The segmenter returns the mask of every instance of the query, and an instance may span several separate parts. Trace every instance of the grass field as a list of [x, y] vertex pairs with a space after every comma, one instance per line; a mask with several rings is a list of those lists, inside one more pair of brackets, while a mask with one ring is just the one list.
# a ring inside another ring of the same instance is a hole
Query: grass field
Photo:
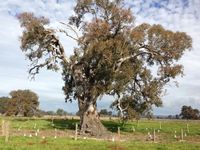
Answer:
[[152, 150], [156, 149], [161, 150], [199, 150], [200, 148], [200, 144], [196, 143], [191, 143], [187, 142], [183, 143], [178, 142], [168, 143], [162, 143], [142, 142], [135, 141], [121, 142], [113, 142], [105, 141], [85, 140], [82, 139], [75, 141], [73, 139], [67, 138], [59, 138], [55, 140], [54, 138], [49, 138], [43, 139], [39, 138], [35, 138], [15, 137], [11, 137], [9, 142], [5, 144], [3, 138], [0, 138], [0, 149], [3, 150], [12, 150], [10, 149], [19, 150], [108, 150], [138, 150], [136, 149], [141, 150], [141, 149], [146, 150]]
[[[121, 141], [117, 141], [109, 140], [104, 140], [100, 139], [96, 140], [87, 138], [79, 137], [77, 141], [73, 140], [75, 125], [76, 123], [80, 123], [78, 119], [54, 119], [52, 122], [52, 119], [38, 118], [39, 119], [27, 118], [1, 118], [1, 123], [3, 119], [10, 122], [10, 134], [9, 141], [5, 144], [5, 138], [1, 136], [0, 139], [0, 150], [9, 149], [19, 150], [23, 149], [38, 150], [36, 149], [49, 150], [88, 150], [92, 149], [99, 150], [103, 149], [114, 150], [126, 150], [142, 149], [146, 150], [157, 149], [169, 150], [173, 149], [175, 150], [179, 149], [184, 150], [200, 150], [200, 121], [173, 120], [149, 120], [131, 121], [124, 124], [121, 123], [117, 120], [104, 120], [102, 121], [108, 130], [112, 132], [111, 135], [113, 137], [117, 137], [118, 126], [120, 129], [120, 137]], [[156, 134], [156, 142], [150, 141], [152, 140], [147, 140], [148, 134], [152, 135], [154, 130]], [[184, 140], [180, 142], [181, 136], [181, 128], [183, 131], [183, 136]], [[36, 138], [35, 133], [39, 129], [40, 131]]]

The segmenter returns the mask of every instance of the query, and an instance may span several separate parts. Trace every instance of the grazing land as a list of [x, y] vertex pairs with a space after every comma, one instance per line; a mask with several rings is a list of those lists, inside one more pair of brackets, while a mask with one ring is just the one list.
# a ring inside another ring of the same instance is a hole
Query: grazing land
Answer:
[[[135, 120], [124, 123], [122, 123], [115, 118], [111, 119], [102, 118], [102, 122], [111, 133], [109, 138], [107, 137], [103, 137], [96, 139], [93, 137], [85, 137], [78, 135], [78, 139], [76, 141], [74, 140], [75, 130], [75, 125], [80, 121], [75, 117], [67, 117], [61, 118], [57, 117], [37, 118], [27, 118], [15, 117], [15, 118], [1, 117], [1, 126], [3, 122], [9, 122], [9, 139], [7, 143], [4, 136], [0, 136], [0, 149], [13, 149], [19, 150], [23, 149], [36, 150], [40, 149], [45, 150], [64, 150], [62, 149], [71, 150], [80, 150], [84, 149], [86, 150], [90, 149], [101, 150], [105, 149], [112, 150], [123, 150], [146, 149], [150, 150], [153, 149], [169, 149], [169, 150], [173, 149], [177, 150], [178, 149], [185, 150], [192, 149], [196, 150], [200, 149], [200, 121], [176, 120], [148, 120], [144, 119], [137, 121]], [[155, 135], [155, 139], [151, 138]]]

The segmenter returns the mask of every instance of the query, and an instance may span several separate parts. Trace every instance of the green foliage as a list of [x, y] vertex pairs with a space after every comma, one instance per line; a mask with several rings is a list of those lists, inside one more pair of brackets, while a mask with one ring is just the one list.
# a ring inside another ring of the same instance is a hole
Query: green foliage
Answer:
[[57, 114], [53, 111], [46, 111], [45, 114], [47, 115], [49, 115], [52, 116]]
[[107, 109], [101, 109], [99, 113], [100, 115], [111, 116], [112, 116], [112, 111], [108, 111]]
[[182, 118], [183, 119], [200, 119], [200, 111], [198, 109], [194, 109], [190, 106], [184, 106], [186, 105], [182, 106], [182, 107], [180, 115]]
[[8, 101], [11, 99], [7, 97], [0, 97], [0, 114], [4, 114], [7, 110], [8, 106]]
[[57, 109], [56, 114], [60, 116], [64, 116], [67, 115], [67, 112], [62, 109], [58, 108], [60, 109]]
[[17, 90], [15, 91], [11, 91], [10, 94], [11, 98], [8, 103], [7, 112], [6, 110], [6, 115], [11, 116], [32, 116], [37, 115], [38, 111], [39, 103], [37, 94], [29, 90]]
[[[45, 68], [56, 71], [59, 67], [63, 71], [62, 75], [64, 81], [64, 85], [63, 89], [66, 96], [66, 101], [78, 100], [79, 111], [81, 117], [92, 104], [95, 112], [97, 100], [106, 94], [114, 96], [116, 99], [112, 106], [121, 112], [122, 117], [128, 117], [130, 113], [135, 115], [148, 113], [152, 109], [152, 105], [161, 106], [162, 102], [161, 98], [164, 93], [164, 86], [177, 76], [183, 74], [183, 66], [177, 62], [187, 50], [191, 49], [192, 45], [192, 38], [183, 32], [173, 32], [164, 28], [160, 25], [152, 25], [144, 23], [135, 27], [135, 19], [130, 9], [124, 6], [124, 0], [118, 0], [111, 1], [105, 0], [78, 0], [74, 9], [75, 14], [71, 16], [68, 23], [62, 23], [65, 27], [59, 30], [68, 37], [74, 39], [78, 45], [74, 50], [74, 54], [68, 57], [65, 54], [65, 50], [56, 35], [56, 30], [48, 26], [49, 20], [43, 17], [36, 17], [31, 13], [23, 13], [19, 15], [19, 19], [21, 26], [24, 30], [21, 39], [21, 46], [22, 50], [31, 62], [31, 67], [29, 73], [34, 76], [39, 73], [40, 68]], [[71, 36], [68, 31], [69, 27], [76, 36]], [[90, 20], [85, 16], [90, 16]], [[82, 32], [79, 34], [75, 31]]]

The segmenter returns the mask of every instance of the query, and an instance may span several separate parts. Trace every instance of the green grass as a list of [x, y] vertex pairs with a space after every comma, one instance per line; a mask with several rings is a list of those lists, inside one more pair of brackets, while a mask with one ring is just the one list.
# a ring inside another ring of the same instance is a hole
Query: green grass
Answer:
[[[106, 120], [102, 121], [106, 128], [112, 132], [117, 132], [118, 128], [119, 127], [124, 134], [132, 132], [132, 129], [135, 128], [136, 132], [142, 133], [147, 134], [145, 133], [151, 132], [155, 129], [156, 131], [159, 130], [163, 133], [167, 133], [170, 134], [175, 132], [180, 133], [182, 128], [186, 133], [187, 129], [187, 123], [189, 126], [189, 134], [192, 135], [200, 135], [200, 121], [196, 121], [176, 120], [141, 120], [138, 122], [134, 120], [135, 121], [130, 121], [123, 124], [116, 120], [108, 121], [109, 120]], [[75, 124], [80, 122], [78, 121], [80, 120], [72, 119], [54, 119], [53, 124], [51, 119], [43, 119], [23, 118], [5, 118], [3, 119], [10, 120], [11, 126], [12, 128], [16, 129], [20, 128], [25, 129], [33, 129], [36, 123], [36, 127], [42, 130], [52, 129], [56, 128], [62, 130], [68, 129], [73, 130], [75, 129]], [[162, 127], [160, 130], [160, 122]]]
[[78, 139], [77, 141], [72, 140], [74, 139], [66, 138], [57, 138], [59, 139], [49, 138], [44, 139], [38, 138], [33, 138], [15, 137], [11, 137], [8, 143], [5, 144], [4, 139], [0, 137], [0, 149], [3, 150], [138, 150], [142, 149], [147, 150], [156, 150], [154, 149], [161, 150], [198, 150], [200, 149], [200, 145], [199, 144], [189, 143], [183, 143], [179, 142], [175, 143], [157, 143], [137, 142], [133, 141], [123, 142], [100, 141], [90, 140], [82, 140]]
[[[93, 149], [97, 150], [101, 149], [120, 150], [128, 149], [132, 150], [137, 149], [154, 150], [152, 149], [163, 150], [179, 150], [189, 150], [193, 149], [196, 150], [200, 149], [200, 121], [173, 120], [147, 120], [143, 119], [138, 122], [134, 120], [135, 121], [130, 121], [123, 124], [116, 120], [106, 120], [102, 121], [106, 128], [112, 132], [116, 134], [119, 126], [123, 137], [128, 137], [129, 140], [125, 142], [118, 142], [104, 141], [88, 140], [80, 139], [76, 141], [68, 137], [58, 137], [56, 140], [52, 137], [47, 137], [45, 140], [40, 137], [31, 137], [33, 138], [26, 137], [12, 136], [9, 138], [9, 142], [6, 145], [3, 137], [0, 137], [0, 150], [14, 149], [19, 150], [27, 149], [34, 150], [42, 149], [43, 150], [58, 150], [62, 149], [71, 150], [84, 150]], [[0, 118], [0, 124], [2, 119], [9, 120], [11, 129], [17, 131], [17, 129], [26, 130], [34, 130], [35, 123], [37, 129], [43, 130], [47, 132], [55, 128], [62, 131], [71, 130], [71, 131], [75, 129], [75, 124], [80, 122], [79, 120], [73, 119], [54, 119], [53, 124], [51, 119], [44, 119], [40, 118], [36, 119], [30, 118]], [[152, 133], [155, 128], [156, 132], [156, 135], [159, 136], [158, 143], [153, 143], [150, 141], [146, 141], [145, 138], [148, 132]], [[176, 130], [176, 135], [180, 137], [180, 132], [182, 128], [186, 134], [187, 133], [187, 137], [184, 137], [185, 141], [184, 142], [180, 142], [174, 138], [174, 133]], [[187, 123], [189, 126], [189, 134], [187, 131]], [[135, 128], [135, 132], [132, 131], [133, 127]], [[160, 122], [162, 127], [160, 130]], [[158, 129], [161, 131], [158, 133]]]
[[[159, 130], [163, 133], [174, 133], [175, 130], [179, 134], [182, 128], [185, 131], [187, 131], [187, 123], [189, 126], [189, 134], [192, 135], [200, 135], [200, 121], [194, 121], [174, 120], [140, 120], [139, 123], [136, 121], [130, 121], [123, 124], [116, 120], [110, 121], [106, 120], [101, 122], [105, 125], [107, 129], [113, 132], [117, 132], [119, 126], [121, 130], [121, 131], [125, 133], [129, 133], [132, 132], [132, 128], [134, 127], [137, 133], [138, 132], [143, 133], [147, 133], [154, 130]], [[5, 119], [10, 120], [11, 124], [11, 127], [16, 129], [18, 128], [29, 129], [33, 129], [36, 123], [37, 128], [39, 128], [43, 130], [56, 128], [62, 130], [67, 129], [74, 130], [75, 128], [75, 124], [80, 122], [78, 121], [80, 120], [72, 119], [54, 119], [53, 124], [51, 119], [43, 119], [23, 118], [7, 118]], [[161, 121], [161, 126], [162, 128], [160, 130], [160, 123]]]
[[32, 129], [33, 129], [36, 123], [36, 128], [38, 128], [42, 130], [54, 129], [55, 128], [62, 130], [67, 129], [71, 129], [72, 131], [75, 127], [75, 124], [80, 122], [79, 121], [79, 120], [72, 119], [68, 120], [62, 119], [55, 119], [54, 118], [53, 123], [51, 119], [35, 119], [25, 118], [21, 118], [15, 119], [17, 118], [13, 118], [9, 119], [11, 123], [11, 127], [13, 128]]
[[[119, 126], [121, 130], [121, 131], [125, 133], [129, 133], [132, 132], [132, 129], [135, 128], [136, 132], [145, 133], [151, 132], [155, 129], [156, 131], [160, 130], [163, 133], [174, 133], [176, 130], [177, 134], [181, 132], [181, 128], [182, 129], [186, 132], [187, 132], [187, 125], [188, 123], [189, 130], [189, 134], [192, 135], [200, 135], [200, 121], [194, 121], [176, 120], [140, 120], [139, 122], [135, 121], [130, 121], [124, 124], [120, 123], [116, 121], [103, 121], [103, 123], [109, 130], [113, 132], [117, 132]], [[160, 122], [161, 124], [161, 130], [160, 127]]]

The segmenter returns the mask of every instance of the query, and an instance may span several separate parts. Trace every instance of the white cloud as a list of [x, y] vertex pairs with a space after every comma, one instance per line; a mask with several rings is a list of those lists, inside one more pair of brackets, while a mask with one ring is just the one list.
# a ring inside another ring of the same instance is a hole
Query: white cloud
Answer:
[[[25, 11], [29, 11], [33, 12], [37, 15], [43, 15], [47, 17], [51, 20], [53, 27], [59, 21], [67, 20], [67, 17], [71, 14], [72, 8], [72, 1], [57, 4], [56, 1], [51, 0], [46, 3], [43, 1], [34, 1], [12, 0], [6, 1], [0, 1], [0, 18], [1, 22], [0, 27], [0, 62], [0, 84], [1, 82], [0, 91], [0, 96], [7, 96], [11, 90], [22, 89], [30, 89], [36, 92], [40, 96], [41, 107], [46, 109], [55, 107], [56, 108], [55, 103], [51, 102], [54, 101], [59, 104], [64, 102], [64, 97], [62, 89], [63, 83], [60, 73], [55, 73], [48, 71], [42, 71], [40, 75], [36, 76], [36, 80], [31, 82], [28, 78], [28, 62], [25, 58], [24, 54], [21, 52], [20, 47], [19, 37], [22, 31], [20, 27], [19, 23], [15, 16], [18, 13]], [[65, 47], [67, 47], [67, 54], [71, 53], [73, 46], [73, 41], [67, 40], [62, 42]], [[43, 102], [48, 100], [50, 104], [48, 105]]]

